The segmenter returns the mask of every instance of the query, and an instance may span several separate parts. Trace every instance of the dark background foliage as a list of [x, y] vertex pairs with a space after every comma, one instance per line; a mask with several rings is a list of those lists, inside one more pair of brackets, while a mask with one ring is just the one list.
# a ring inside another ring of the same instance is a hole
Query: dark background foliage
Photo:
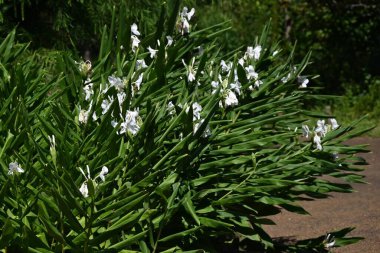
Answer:
[[[376, 0], [279, 0], [238, 0], [234, 1], [224, 0], [185, 0], [182, 4], [197, 8], [195, 18], [199, 29], [221, 22], [228, 21], [232, 29], [224, 33], [219, 39], [222, 50], [229, 51], [241, 45], [252, 45], [265, 24], [270, 20], [272, 26], [271, 41], [281, 41], [283, 48], [290, 51], [293, 45], [297, 43], [295, 59], [300, 60], [308, 51], [312, 51], [311, 64], [309, 74], [318, 74], [319, 78], [311, 80], [310, 85], [323, 87], [322, 92], [326, 94], [339, 94], [354, 95], [350, 101], [365, 97], [373, 90], [378, 90], [377, 86], [380, 73], [380, 64], [378, 60], [380, 55], [380, 3]], [[35, 49], [45, 48], [57, 50], [70, 49], [77, 56], [95, 58], [99, 50], [100, 35], [104, 25], [110, 25], [113, 8], [120, 8], [125, 3], [127, 14], [133, 22], [137, 22], [143, 34], [148, 34], [154, 26], [160, 12], [160, 7], [164, 1], [160, 0], [117, 1], [81, 0], [0, 0], [0, 36], [5, 37], [16, 25], [20, 42], [31, 42], [31, 47]], [[358, 109], [354, 117], [363, 112]]]
[[344, 91], [343, 83], [358, 83], [365, 86], [365, 75], [369, 74], [373, 76], [380, 75], [380, 67], [378, 59], [380, 54], [380, 5], [379, 1], [373, 0], [358, 1], [351, 0], [336, 1], [332, 0], [324, 1], [314, 0], [308, 1], [304, 0], [258, 1], [227, 1], [219, 0], [213, 1], [199, 0], [196, 2], [203, 7], [198, 17], [203, 25], [210, 23], [231, 19], [232, 30], [224, 35], [224, 44], [231, 49], [242, 43], [247, 44], [252, 43], [259, 32], [263, 24], [270, 19], [272, 20], [272, 40], [280, 40], [290, 49], [293, 44], [297, 42], [296, 58], [301, 59], [309, 50], [313, 51], [311, 72], [321, 75], [317, 82], [327, 88], [329, 92], [340, 93]]

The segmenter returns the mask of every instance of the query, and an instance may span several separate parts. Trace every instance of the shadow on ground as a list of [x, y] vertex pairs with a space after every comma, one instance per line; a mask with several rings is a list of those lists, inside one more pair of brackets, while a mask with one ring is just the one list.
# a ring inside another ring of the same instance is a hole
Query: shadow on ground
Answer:
[[336, 253], [355, 253], [359, 252], [372, 253], [376, 253], [380, 252], [380, 151], [380, 138], [368, 138], [365, 137], [352, 140], [349, 143], [353, 145], [358, 144], [370, 144], [369, 148], [372, 152], [359, 155], [366, 159], [369, 164], [363, 172], [366, 177], [367, 184], [352, 184], [356, 192], [348, 194], [342, 193], [333, 193], [330, 198], [313, 201], [306, 201], [299, 203], [312, 215], [302, 215], [290, 213], [285, 211], [271, 218], [278, 225], [272, 226], [264, 226], [266, 231], [281, 244], [285, 245], [309, 238], [317, 237], [321, 235], [347, 227], [357, 227], [348, 235], [351, 237], [364, 237], [365, 239], [357, 243], [340, 248], [332, 249], [331, 252]]

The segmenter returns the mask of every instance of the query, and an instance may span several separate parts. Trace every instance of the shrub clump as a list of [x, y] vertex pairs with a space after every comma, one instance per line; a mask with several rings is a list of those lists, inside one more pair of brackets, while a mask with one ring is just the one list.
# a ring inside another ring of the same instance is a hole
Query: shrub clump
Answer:
[[[277, 249], [270, 237], [263, 229], [262, 224], [272, 224], [268, 216], [278, 213], [283, 209], [302, 214], [308, 213], [296, 202], [301, 199], [326, 197], [332, 191], [351, 192], [349, 184], [333, 183], [319, 176], [328, 175], [344, 179], [349, 182], [362, 182], [353, 165], [365, 163], [353, 154], [364, 151], [364, 146], [348, 147], [342, 142], [361, 133], [354, 125], [341, 126], [327, 115], [316, 115], [304, 108], [304, 102], [314, 96], [307, 86], [308, 76], [302, 74], [308, 63], [309, 54], [301, 63], [295, 64], [291, 55], [284, 61], [279, 46], [267, 44], [268, 26], [248, 48], [221, 55], [213, 39], [227, 29], [223, 23], [197, 32], [192, 22], [195, 9], [180, 9], [178, 4], [171, 10], [164, 5], [154, 33], [144, 36], [139, 30], [137, 23], [112, 23], [110, 29], [104, 28], [98, 59], [84, 62], [74, 60], [66, 53], [56, 56], [55, 68], [49, 68], [50, 73], [33, 58], [22, 59], [26, 47], [15, 44], [13, 31], [0, 46], [1, 74], [10, 77], [1, 80], [0, 149], [1, 172], [0, 247], [15, 251], [46, 252], [64, 251], [73, 252], [176, 252], [180, 251], [205, 252], [235, 251], [239, 247], [256, 247], [272, 250]], [[322, 250], [347, 243], [339, 240], [349, 229], [295, 247]]]

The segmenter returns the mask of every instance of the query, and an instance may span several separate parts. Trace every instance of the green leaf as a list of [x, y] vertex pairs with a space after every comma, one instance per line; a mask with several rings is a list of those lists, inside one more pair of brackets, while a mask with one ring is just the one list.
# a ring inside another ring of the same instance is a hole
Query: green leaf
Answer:
[[12, 241], [16, 235], [15, 233], [15, 229], [9, 217], [5, 221], [3, 226], [2, 229], [0, 240], [0, 248], [3, 248], [7, 246], [8, 244], [8, 242]]
[[219, 229], [231, 229], [235, 226], [234, 225], [218, 220], [205, 217], [199, 217], [199, 220], [202, 226], [204, 226]]
[[191, 199], [190, 192], [188, 192], [183, 200], [183, 205], [185, 209], [191, 216], [193, 218], [197, 225], [200, 225], [200, 221], [196, 213], [196, 211], [193, 203]]
[[194, 228], [190, 228], [192, 229], [185, 230], [181, 232], [170, 235], [163, 238], [159, 239], [159, 242], [165, 242], [170, 241], [176, 239], [180, 239], [182, 238], [190, 235], [193, 234], [200, 229], [200, 227], [196, 227]]
[[143, 232], [137, 234], [133, 236], [128, 237], [127, 239], [123, 240], [122, 241], [112, 245], [110, 248], [111, 249], [115, 249], [119, 250], [122, 249], [131, 244], [134, 243], [144, 237], [147, 233], [147, 231], [143, 231]]

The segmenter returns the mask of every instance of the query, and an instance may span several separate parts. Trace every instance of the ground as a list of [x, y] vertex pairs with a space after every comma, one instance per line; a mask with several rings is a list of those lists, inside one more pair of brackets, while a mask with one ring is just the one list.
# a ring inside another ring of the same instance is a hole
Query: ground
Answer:
[[331, 250], [334, 253], [356, 253], [360, 252], [369, 253], [376, 253], [380, 252], [380, 138], [368, 138], [362, 137], [350, 141], [350, 144], [369, 144], [370, 153], [360, 154], [360, 156], [364, 157], [370, 165], [366, 166], [366, 170], [363, 173], [366, 177], [367, 184], [354, 184], [353, 186], [356, 192], [348, 194], [340, 193], [331, 194], [331, 198], [308, 202], [301, 202], [301, 204], [311, 215], [303, 215], [293, 214], [285, 211], [273, 218], [277, 225], [265, 227], [265, 230], [273, 237], [285, 237], [291, 239], [304, 239], [317, 237], [331, 231], [338, 230], [347, 227], [355, 227], [357, 228], [348, 235], [355, 236], [365, 237], [365, 239], [355, 244]]

